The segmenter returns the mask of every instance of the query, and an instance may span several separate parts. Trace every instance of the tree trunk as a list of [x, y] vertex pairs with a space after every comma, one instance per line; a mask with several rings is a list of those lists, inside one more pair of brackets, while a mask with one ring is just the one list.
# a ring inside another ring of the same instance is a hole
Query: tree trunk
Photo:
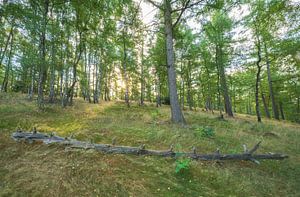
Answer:
[[233, 91], [233, 110], [235, 114], [236, 112], [236, 86], [234, 86]]
[[182, 67], [181, 65], [181, 87], [180, 94], [179, 94], [181, 98], [180, 97], [180, 102], [182, 110], [185, 110], [185, 105], [184, 107], [185, 101], [184, 103], [185, 96], [184, 98], [185, 94], [185, 88], [184, 77]]
[[90, 63], [90, 55], [87, 55], [87, 51], [85, 49], [85, 72], [87, 83], [85, 89], [85, 98], [88, 99], [88, 102], [91, 103], [90, 92], [90, 70], [91, 72]]
[[259, 103], [259, 86], [260, 80], [261, 64], [260, 66], [261, 58], [261, 45], [259, 36], [257, 31], [256, 29], [256, 34], [257, 44], [256, 42], [257, 50], [257, 55], [258, 59], [256, 63], [257, 67], [256, 81], [255, 88], [255, 95], [256, 109], [256, 113], [258, 122], [261, 122], [261, 117]]
[[206, 60], [205, 62], [205, 69], [207, 76], [207, 87], [208, 93], [205, 106], [206, 106], [207, 109], [213, 112], [212, 99], [211, 82], [210, 84], [211, 79], [210, 72], [206, 64]]
[[49, 98], [49, 102], [52, 103], [54, 102], [55, 92], [55, 87], [54, 89], [55, 81], [55, 67], [54, 69], [55, 62], [55, 58], [54, 45], [53, 43], [52, 50], [52, 63], [51, 67], [50, 80], [50, 87]]
[[30, 71], [31, 80], [30, 85], [28, 89], [28, 97], [31, 101], [32, 100], [34, 91], [34, 78], [35, 74], [33, 66], [31, 66]]
[[[55, 87], [54, 89], [55, 81], [55, 73], [56, 59], [56, 55], [55, 42], [54, 44], [55, 40], [53, 38], [53, 34], [52, 37], [52, 41], [51, 39], [52, 45], [51, 53], [52, 58], [51, 56], [52, 61], [51, 63], [50, 80], [50, 86], [49, 97], [49, 101], [50, 103], [54, 103], [55, 93]], [[53, 11], [51, 8], [51, 17], [53, 17]], [[54, 30], [53, 26], [53, 22], [51, 25], [52, 25], [52, 31]]]
[[43, 94], [44, 88], [44, 84], [46, 80], [47, 76], [46, 65], [46, 33], [47, 21], [47, 17], [49, 6], [49, 0], [44, 0], [44, 7], [43, 24], [42, 31], [40, 37], [40, 56], [41, 61], [39, 65], [39, 71], [38, 90], [38, 101], [37, 99], [38, 106], [40, 109], [44, 107], [44, 92]]
[[154, 150], [146, 149], [144, 144], [139, 147], [121, 146], [117, 146], [114, 144], [96, 144], [87, 142], [79, 141], [73, 139], [71, 140], [58, 136], [51, 136], [43, 134], [38, 132], [34, 133], [24, 132], [20, 130], [14, 133], [10, 136], [16, 141], [35, 142], [41, 142], [45, 144], [58, 144], [66, 146], [66, 150], [74, 148], [81, 149], [92, 149], [106, 153], [124, 154], [145, 155], [149, 155], [174, 158], [178, 156], [198, 160], [202, 160], [206, 161], [211, 160], [246, 160], [254, 162], [259, 165], [259, 161], [256, 159], [271, 159], [282, 160], [289, 157], [287, 155], [275, 153], [261, 154], [254, 154], [258, 149], [261, 142], [257, 143], [254, 147], [249, 150], [248, 151], [246, 145], [244, 145], [244, 152], [237, 154], [221, 154], [219, 150], [213, 153], [207, 154], [197, 154], [195, 146], [191, 152], [174, 152], [172, 147], [168, 150]]
[[[11, 29], [11, 34], [10, 32], [11, 38], [11, 39], [9, 55], [6, 68], [5, 71], [4, 80], [3, 78], [2, 86], [2, 90], [3, 92], [7, 92], [8, 81], [9, 79], [9, 74], [11, 70], [11, 60], [13, 48], [13, 40], [14, 38], [13, 29]], [[0, 64], [1, 66], [1, 62]]]
[[62, 107], [66, 107], [67, 103], [67, 94], [69, 83], [69, 68], [66, 68], [65, 73], [65, 82], [63, 90], [62, 98], [61, 103], [62, 101]]
[[63, 69], [63, 67], [60, 74], [61, 75], [60, 78], [60, 96], [61, 102], [63, 99], [64, 94], [63, 96], [64, 93], [63, 80], [64, 73]]
[[271, 118], [267, 103], [266, 104], [266, 100], [264, 94], [265, 93], [261, 93], [261, 95], [264, 107], [264, 110], [267, 117], [268, 118], [270, 119]]
[[175, 123], [178, 123], [185, 124], [185, 120], [183, 115], [178, 101], [178, 97], [176, 83], [176, 75], [174, 61], [173, 39], [172, 24], [171, 9], [171, 5], [170, 0], [164, 0], [164, 4], [165, 8], [164, 13], [165, 31], [166, 41], [167, 64], [168, 76], [168, 80], [169, 90], [171, 109], [171, 121]]
[[283, 110], [283, 105], [281, 101], [279, 103], [280, 112], [282, 120], [285, 120], [285, 118]]
[[221, 66], [220, 71], [221, 86], [223, 91], [223, 95], [225, 104], [225, 110], [227, 114], [231, 117], [233, 117], [232, 107], [231, 104], [228, 91], [225, 75], [225, 70], [223, 66]]
[[231, 104], [229, 95], [228, 90], [226, 79], [225, 70], [223, 63], [223, 56], [221, 47], [217, 45], [216, 48], [216, 52], [217, 66], [219, 69], [220, 84], [224, 100], [225, 110], [225, 112], [229, 115], [227, 116], [233, 117], [232, 107]]
[[100, 83], [102, 71], [101, 70], [101, 62], [100, 60], [96, 61], [96, 57], [97, 51], [95, 54], [95, 62], [94, 62], [96, 73], [95, 72], [96, 79], [94, 93], [94, 98], [93, 100], [95, 104], [98, 103], [99, 103]]
[[55, 92], [54, 86], [55, 84], [55, 72], [53, 64], [51, 68], [50, 84], [49, 100], [50, 103], [53, 103], [54, 102]]
[[8, 36], [5, 44], [4, 50], [0, 52], [2, 53], [0, 59], [0, 65], [1, 65], [3, 60], [5, 56], [5, 54], [7, 50], [7, 48], [12, 36], [13, 36], [13, 32], [14, 26], [12, 25]]
[[267, 43], [264, 43], [264, 47], [266, 56], [267, 72], [268, 77], [268, 81], [270, 94], [272, 105], [273, 114], [275, 119], [279, 120], [279, 115], [275, 100], [273, 89], [271, 74], [270, 65], [268, 50], [266, 44]]
[[127, 67], [127, 52], [125, 38], [125, 33], [124, 31], [128, 32], [127, 31], [127, 27], [126, 25], [126, 30], [123, 30], [123, 50], [124, 54], [123, 59], [123, 69], [124, 73], [125, 87], [125, 102], [128, 108], [129, 106], [130, 108], [129, 97], [129, 86], [128, 82]]
[[162, 106], [161, 105], [161, 91], [160, 82], [160, 78], [158, 74], [157, 73], [156, 86], [156, 107]]
[[78, 45], [79, 51], [77, 55], [77, 57], [75, 57], [75, 60], [73, 64], [73, 77], [72, 84], [69, 88], [67, 93], [67, 97], [66, 101], [69, 105], [73, 105], [73, 101], [74, 89], [77, 82], [77, 67], [79, 62], [81, 58], [82, 52], [82, 33], [84, 32], [80, 31], [79, 32], [79, 43]]
[[145, 86], [144, 71], [144, 42], [142, 42], [142, 46], [141, 59], [141, 80], [140, 78], [141, 88], [140, 103], [140, 105], [144, 105], [144, 100]]
[[191, 74], [190, 61], [188, 61], [187, 76], [187, 99], [189, 107], [189, 110], [192, 110], [193, 108], [193, 101], [191, 89]]
[[297, 102], [297, 112], [299, 115], [300, 111], [300, 97], [298, 95]]

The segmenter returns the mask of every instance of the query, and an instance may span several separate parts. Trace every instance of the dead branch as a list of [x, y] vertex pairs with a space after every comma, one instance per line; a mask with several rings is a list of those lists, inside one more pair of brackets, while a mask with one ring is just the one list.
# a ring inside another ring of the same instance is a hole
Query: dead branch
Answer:
[[49, 135], [38, 132], [24, 132], [20, 130], [13, 133], [12, 138], [16, 141], [25, 141], [30, 143], [35, 142], [42, 142], [45, 144], [51, 144], [56, 143], [64, 145], [67, 149], [71, 149], [75, 148], [80, 149], [93, 149], [105, 153], [128, 154], [140, 155], [144, 155], [168, 157], [185, 157], [197, 160], [246, 160], [254, 162], [258, 164], [260, 163], [256, 160], [264, 160], [268, 159], [277, 160], [282, 160], [289, 157], [287, 155], [275, 153], [259, 154], [254, 154], [257, 150], [261, 142], [257, 143], [253, 148], [248, 151], [245, 144], [244, 146], [244, 152], [239, 154], [221, 154], [218, 148], [216, 152], [209, 154], [197, 154], [195, 146], [191, 152], [174, 152], [172, 147], [168, 150], [154, 150], [146, 149], [144, 144], [139, 147], [121, 146], [117, 146], [109, 144], [97, 144], [88, 142], [84, 142], [73, 139], [65, 138], [53, 135]]

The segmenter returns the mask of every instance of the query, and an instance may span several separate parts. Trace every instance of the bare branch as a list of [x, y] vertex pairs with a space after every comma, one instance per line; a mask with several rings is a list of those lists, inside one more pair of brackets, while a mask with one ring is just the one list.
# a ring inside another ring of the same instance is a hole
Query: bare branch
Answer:
[[192, 7], [198, 5], [204, 1], [205, 0], [200, 0], [194, 3], [192, 3], [181, 8], [176, 9], [172, 10], [172, 14], [174, 12], [183, 11]]
[[261, 142], [261, 141], [257, 143], [249, 152], [249, 154], [252, 154], [258, 149]]
[[173, 28], [177, 25], [181, 18], [183, 14], [190, 2], [190, 0], [187, 0], [183, 8], [182, 8], [180, 13], [177, 19], [176, 18], [176, 22], [172, 25], [172, 29]]
[[172, 10], [172, 14], [173, 12], [177, 12], [180, 11], [180, 13], [177, 19], [176, 20], [176, 21], [172, 26], [174, 29], [180, 20], [185, 10], [186, 10], [194, 6], [198, 5], [205, 0], [201, 0], [193, 3], [190, 3], [191, 0], [187, 0], [184, 6], [183, 7], [178, 9]]
[[185, 157], [190, 158], [196, 160], [205, 160], [203, 161], [212, 160], [247, 160], [258, 164], [260, 163], [256, 160], [269, 159], [281, 160], [289, 157], [287, 155], [270, 153], [268, 154], [253, 154], [258, 148], [260, 143], [257, 144], [253, 149], [248, 152], [239, 154], [220, 154], [219, 148], [215, 153], [209, 154], [197, 154], [195, 149], [191, 152], [175, 152], [172, 144], [169, 150], [155, 150], [145, 149], [145, 145], [143, 144], [138, 147], [122, 146], [113, 145], [109, 144], [98, 144], [80, 141], [73, 139], [66, 139], [62, 137], [53, 135], [51, 136], [38, 132], [35, 133], [31, 132], [24, 132], [19, 129], [18, 131], [12, 134], [12, 138], [17, 141], [23, 141], [31, 143], [37, 142], [41, 142], [45, 144], [51, 144], [55, 143], [60, 144], [66, 146], [66, 149], [76, 148], [77, 149], [94, 149], [94, 150], [106, 153], [128, 154], [141, 155], [149, 155], [167, 157]]
[[151, 4], [155, 7], [159, 9], [162, 9], [162, 7], [155, 2], [151, 0], [144, 0], [147, 2]]

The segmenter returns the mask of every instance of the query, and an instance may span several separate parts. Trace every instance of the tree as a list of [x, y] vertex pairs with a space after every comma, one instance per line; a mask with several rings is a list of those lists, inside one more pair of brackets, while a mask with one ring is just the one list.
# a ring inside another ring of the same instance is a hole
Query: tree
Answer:
[[225, 50], [228, 49], [230, 42], [231, 36], [227, 33], [231, 30], [232, 26], [232, 22], [225, 12], [221, 9], [219, 9], [214, 11], [214, 13], [210, 22], [206, 24], [206, 33], [208, 37], [209, 40], [214, 44], [215, 48], [215, 64], [217, 68], [218, 72], [218, 77], [220, 85], [220, 89], [223, 96], [224, 101], [225, 111], [230, 117], [233, 117], [233, 113], [227, 85], [225, 70], [226, 63], [228, 62], [228, 56]]

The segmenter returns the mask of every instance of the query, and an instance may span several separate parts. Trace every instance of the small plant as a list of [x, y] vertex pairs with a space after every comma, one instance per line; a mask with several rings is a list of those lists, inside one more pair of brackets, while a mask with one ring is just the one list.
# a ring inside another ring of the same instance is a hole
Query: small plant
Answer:
[[151, 116], [153, 120], [157, 120], [160, 116], [161, 115], [158, 110], [153, 111], [151, 112]]
[[209, 127], [205, 126], [207, 127], [200, 127], [195, 129], [196, 133], [196, 135], [200, 135], [200, 137], [213, 137], [215, 134], [213, 128]]
[[182, 173], [189, 170], [190, 168], [191, 159], [179, 159], [181, 160], [176, 160], [176, 166], [175, 171], [178, 175], [178, 173]]

